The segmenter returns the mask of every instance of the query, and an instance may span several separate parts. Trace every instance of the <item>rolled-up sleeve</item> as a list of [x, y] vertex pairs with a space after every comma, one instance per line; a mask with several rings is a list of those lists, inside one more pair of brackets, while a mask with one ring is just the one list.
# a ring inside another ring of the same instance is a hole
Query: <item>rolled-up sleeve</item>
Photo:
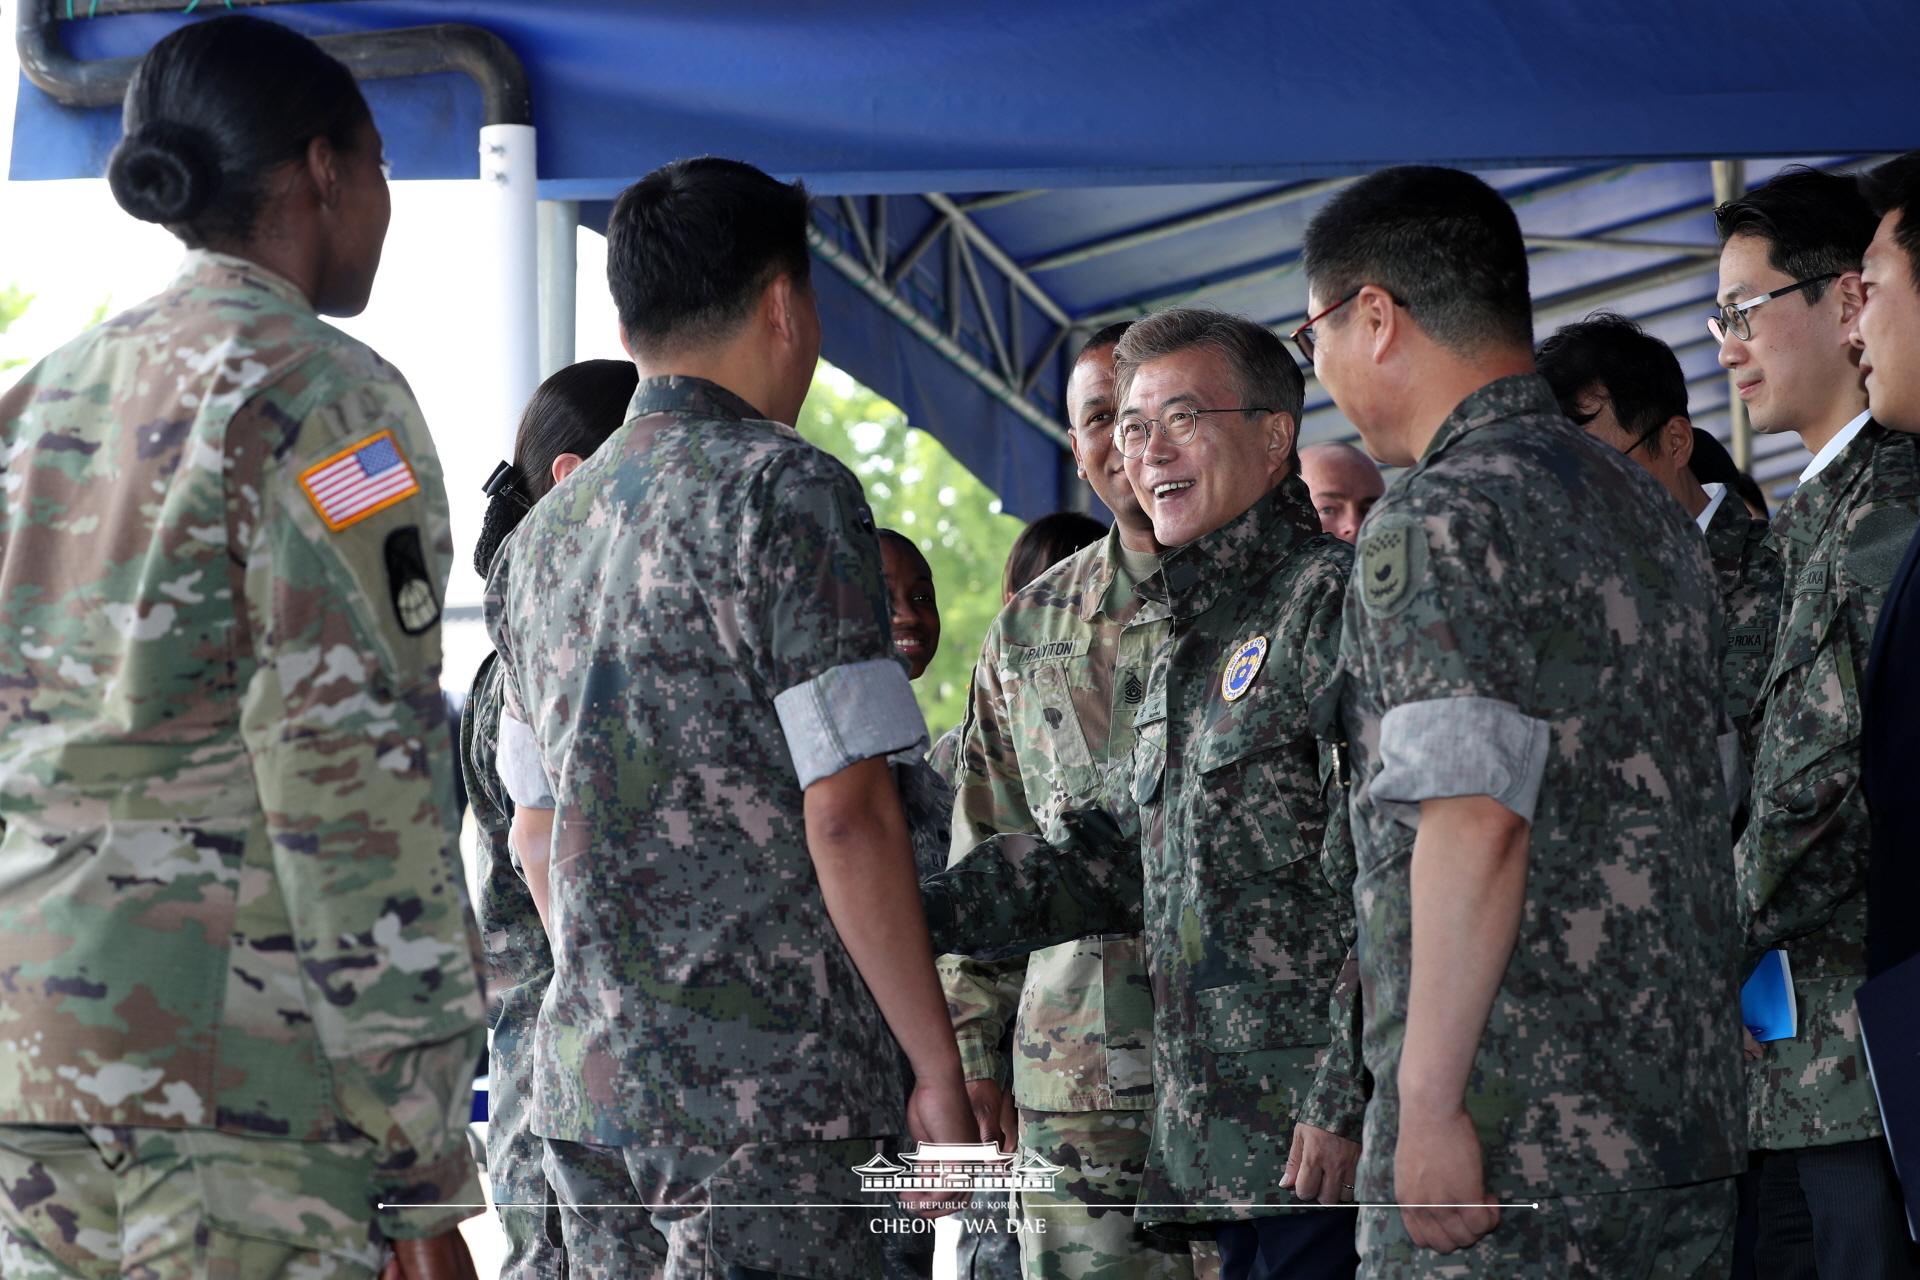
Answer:
[[924, 749], [926, 738], [924, 722], [904, 671], [894, 659], [878, 659], [835, 667], [776, 695], [775, 706], [801, 788], [805, 788], [860, 761], [917, 746]]
[[1509, 703], [1489, 698], [1467, 696], [1405, 703], [1390, 709], [1382, 720], [1380, 748], [1382, 768], [1371, 784], [1371, 797], [1392, 819], [1417, 829], [1420, 801], [1487, 794], [1524, 820], [1532, 820], [1544, 772], [1549, 744], [1549, 726], [1545, 721], [1526, 715]]

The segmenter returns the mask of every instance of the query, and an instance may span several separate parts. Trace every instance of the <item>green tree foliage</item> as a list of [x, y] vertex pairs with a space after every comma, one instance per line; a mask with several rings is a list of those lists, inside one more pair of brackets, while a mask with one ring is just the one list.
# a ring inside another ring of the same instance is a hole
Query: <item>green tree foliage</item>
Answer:
[[1001, 606], [1002, 572], [1010, 547], [1024, 525], [1016, 518], [1002, 514], [996, 496], [967, 470], [932, 436], [908, 425], [900, 409], [823, 362], [797, 426], [800, 435], [847, 464], [861, 480], [878, 524], [901, 531], [919, 546], [932, 568], [943, 633], [937, 655], [914, 689], [931, 733], [936, 737], [962, 720], [971, 673], [987, 628]]
[[[33, 300], [33, 295], [24, 292], [16, 285], [0, 286], [0, 334], [4, 334], [7, 330], [26, 310]], [[0, 358], [0, 369], [12, 368], [25, 363], [24, 358]]]

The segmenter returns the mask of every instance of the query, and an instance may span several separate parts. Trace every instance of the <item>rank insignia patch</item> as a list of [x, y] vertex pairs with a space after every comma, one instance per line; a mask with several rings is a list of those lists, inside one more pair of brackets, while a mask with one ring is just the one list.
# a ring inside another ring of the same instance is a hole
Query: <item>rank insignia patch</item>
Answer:
[[1247, 693], [1262, 669], [1268, 649], [1267, 637], [1257, 636], [1240, 646], [1226, 664], [1222, 676], [1221, 687], [1223, 698], [1230, 703], [1236, 701]]

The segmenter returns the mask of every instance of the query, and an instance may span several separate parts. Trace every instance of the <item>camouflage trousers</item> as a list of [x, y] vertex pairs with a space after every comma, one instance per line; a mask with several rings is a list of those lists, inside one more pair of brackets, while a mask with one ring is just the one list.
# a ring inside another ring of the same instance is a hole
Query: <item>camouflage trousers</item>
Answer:
[[1722, 1280], [1730, 1273], [1736, 1200], [1733, 1178], [1688, 1185], [1540, 1200], [1541, 1209], [1505, 1209], [1495, 1230], [1465, 1250], [1446, 1255], [1413, 1245], [1397, 1208], [1361, 1208], [1359, 1215], [1360, 1276], [1369, 1280], [1507, 1280], [1511, 1277], [1549, 1276], [1569, 1280]]
[[1025, 1280], [1192, 1280], [1191, 1252], [1185, 1242], [1161, 1241], [1134, 1226], [1133, 1207], [1139, 1197], [1152, 1128], [1152, 1111], [1045, 1112], [1020, 1109], [1020, 1149], [1062, 1167], [1054, 1192], [1021, 1192], [1021, 1211], [1033, 1228], [1019, 1233]]
[[[490, 1052], [491, 1085], [487, 1131], [487, 1173], [490, 1190], [508, 1246], [499, 1280], [562, 1280], [567, 1274], [561, 1239], [559, 1213], [544, 1176], [544, 1141], [530, 1129], [527, 1103], [531, 1084], [531, 1026], [501, 1020], [495, 1027]], [[612, 1165], [618, 1176], [624, 1176], [624, 1165], [616, 1158]]]
[[893, 1221], [890, 1198], [859, 1193], [860, 1177], [851, 1171], [880, 1151], [878, 1139], [747, 1144], [733, 1149], [589, 1146], [547, 1138], [545, 1175], [558, 1199], [566, 1260], [573, 1275], [631, 1280], [763, 1280], [774, 1277], [814, 1280], [878, 1280], [882, 1272], [880, 1223]]
[[323, 1144], [238, 1136], [202, 1130], [0, 1125], [0, 1275], [9, 1280], [117, 1280], [122, 1276], [153, 1280], [359, 1280], [376, 1276], [386, 1250], [372, 1223], [369, 1147], [358, 1144]]

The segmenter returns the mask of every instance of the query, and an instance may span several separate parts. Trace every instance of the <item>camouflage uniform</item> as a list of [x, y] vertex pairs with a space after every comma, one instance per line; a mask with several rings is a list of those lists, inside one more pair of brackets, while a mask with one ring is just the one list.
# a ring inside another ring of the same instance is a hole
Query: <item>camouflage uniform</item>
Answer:
[[1753, 773], [1753, 816], [1735, 851], [1750, 967], [1767, 948], [1785, 948], [1792, 968], [1799, 1018], [1799, 1036], [1765, 1045], [1763, 1059], [1748, 1066], [1748, 1139], [1754, 1148], [1784, 1150], [1875, 1138], [1882, 1130], [1860, 1043], [1852, 992], [1865, 980], [1866, 873], [1870, 829], [1860, 779], [1861, 681], [1875, 622], [1920, 510], [1920, 442], [1868, 422], [1851, 443], [1782, 505], [1766, 540], [1781, 555], [1786, 591]]
[[1744, 760], [1750, 770], [1756, 754], [1759, 729], [1758, 709], [1774, 650], [1782, 593], [1779, 553], [1765, 543], [1768, 521], [1752, 517], [1736, 493], [1725, 492], [1703, 530], [1719, 591], [1725, 633], [1720, 679], [1727, 711], [1738, 734]]
[[[859, 1182], [842, 1158], [848, 1141], [900, 1132], [905, 1088], [888, 1028], [826, 913], [807, 848], [803, 788], [856, 762], [924, 742], [924, 726], [890, 642], [872, 516], [848, 470], [723, 389], [700, 379], [667, 376], [641, 382], [622, 428], [526, 516], [497, 559], [488, 587], [487, 623], [506, 673], [505, 712], [532, 727], [557, 800], [551, 875], [555, 974], [536, 1027], [532, 1127], [548, 1139], [547, 1172], [560, 1197], [569, 1259], [593, 1270], [605, 1249], [640, 1248], [655, 1268], [687, 1247], [722, 1263], [828, 1277], [869, 1274], [878, 1267], [868, 1213], [848, 1210], [714, 1212], [713, 1203], [856, 1202]], [[619, 1148], [630, 1178], [623, 1199], [688, 1185], [685, 1218], [568, 1208], [605, 1191], [582, 1183], [571, 1157], [580, 1147]], [[779, 1169], [780, 1186], [759, 1180], [763, 1169]]]
[[[1698, 1238], [1731, 1255], [1732, 1184], [1676, 1189], [1727, 1177], [1745, 1164], [1740, 1134], [1737, 946], [1724, 780], [1712, 730], [1720, 722], [1718, 605], [1699, 532], [1646, 473], [1566, 422], [1542, 378], [1501, 378], [1469, 396], [1442, 425], [1423, 456], [1380, 500], [1362, 530], [1343, 624], [1341, 708], [1353, 756], [1352, 801], [1366, 1057], [1374, 1082], [1357, 1185], [1363, 1202], [1393, 1201], [1400, 1059], [1407, 1012], [1412, 940], [1410, 867], [1421, 799], [1488, 794], [1531, 823], [1524, 911], [1517, 941], [1481, 1037], [1464, 1099], [1483, 1149], [1486, 1193], [1502, 1201], [1542, 1201], [1544, 1210], [1508, 1209], [1494, 1232], [1451, 1258], [1407, 1246], [1397, 1210], [1362, 1210], [1363, 1273], [1376, 1276], [1693, 1275], [1692, 1256], [1666, 1242]], [[1569, 1273], [1560, 1259], [1588, 1259]]]
[[1070, 810], [1050, 823], [1051, 844], [1023, 834], [990, 839], [924, 887], [937, 947], [988, 955], [1103, 932], [1144, 928], [1154, 1007], [1155, 1119], [1137, 1218], [1185, 1234], [1211, 1234], [1220, 1222], [1279, 1214], [1295, 1197], [1279, 1188], [1296, 1119], [1357, 1141], [1367, 1087], [1359, 1064], [1357, 986], [1350, 981], [1352, 853], [1344, 808], [1328, 801], [1337, 791], [1333, 754], [1307, 728], [1309, 706], [1334, 678], [1339, 612], [1351, 551], [1321, 530], [1304, 485], [1295, 476], [1221, 529], [1163, 556], [1161, 571], [1138, 588], [1171, 616], [1172, 638], [1161, 648], [1136, 717], [1133, 761], [1102, 784], [1105, 809]]
[[[942, 958], [941, 969], [967, 1079], [1009, 1080], [1021, 1114], [1020, 1147], [1064, 1168], [1056, 1194], [1022, 1196], [1027, 1205], [1046, 1204], [1047, 1232], [1019, 1236], [1028, 1279], [1189, 1275], [1185, 1252], [1171, 1253], [1134, 1229], [1132, 1219], [1150, 1140], [1152, 1008], [1141, 939], [1119, 934], [1077, 940], [1006, 961], [980, 962], [956, 955]], [[1134, 715], [1144, 700], [1153, 655], [1169, 631], [1165, 607], [1138, 597], [1115, 530], [1052, 568], [1015, 595], [993, 622], [984, 641], [960, 746], [955, 856], [998, 833], [1052, 833], [1062, 811], [1096, 802], [1100, 772], [1132, 752]], [[1012, 1031], [1011, 1069], [1002, 1045]]]
[[387, 1238], [439, 1233], [467, 1213], [394, 1207], [478, 1199], [465, 1127], [483, 1037], [475, 935], [461, 884], [440, 674], [439, 609], [451, 551], [438, 461], [405, 382], [368, 349], [320, 321], [292, 283], [236, 258], [195, 251], [167, 291], [83, 335], [34, 368], [0, 403], [0, 819], [0, 930], [9, 940], [0, 970], [0, 1183], [0, 1271], [23, 1280], [68, 1266], [111, 1270], [144, 1257], [170, 1269], [202, 1245], [214, 1274], [273, 1275], [297, 1258], [306, 1275], [367, 1275]]
[[547, 1206], [550, 1192], [542, 1168], [544, 1144], [530, 1126], [527, 1108], [533, 1087], [532, 1039], [538, 1011], [552, 976], [552, 954], [524, 874], [508, 843], [515, 808], [495, 766], [504, 691], [504, 674], [495, 655], [489, 654], [476, 674], [462, 720], [462, 755], [470, 801], [484, 858], [477, 908], [487, 965], [490, 1029], [487, 1176], [509, 1248], [501, 1270], [502, 1280], [545, 1280], [566, 1275], [557, 1210], [521, 1206]]

